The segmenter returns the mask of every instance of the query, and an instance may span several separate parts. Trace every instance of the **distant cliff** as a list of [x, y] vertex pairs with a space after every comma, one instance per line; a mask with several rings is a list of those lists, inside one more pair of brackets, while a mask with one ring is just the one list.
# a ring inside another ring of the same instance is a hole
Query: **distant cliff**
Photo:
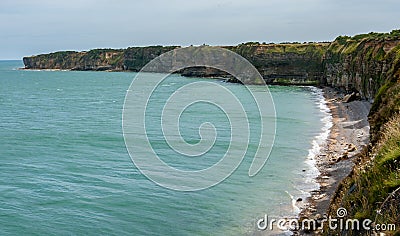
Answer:
[[[274, 84], [320, 84], [320, 79], [323, 75], [323, 56], [330, 43], [310, 43], [302, 44], [298, 43], [292, 44], [269, 44], [248, 43], [235, 46], [229, 46], [223, 47], [237, 53], [250, 61], [259, 71], [267, 83]], [[76, 52], [70, 51], [45, 54], [23, 58], [25, 69], [61, 69], [65, 70], [126, 71], [138, 71], [151, 60], [165, 52], [178, 48], [178, 46], [151, 46], [149, 47], [133, 47], [119, 50], [111, 49], [97, 49], [86, 52]], [[228, 77], [226, 73], [210, 68], [188, 68], [179, 72], [186, 76], [221, 77], [219, 76]]]
[[170, 51], [178, 47], [179, 46], [171, 46], [167, 47], [159, 46], [152, 46], [148, 47], [132, 47], [125, 49], [96, 49], [85, 52], [65, 51], [22, 58], [26, 69], [50, 69], [73, 70], [88, 71], [86, 70], [101, 71], [138, 71], [151, 60], [163, 53]]
[[64, 51], [23, 58], [23, 61], [25, 65], [25, 69], [51, 69], [74, 70], [100, 70], [123, 70], [124, 68], [123, 60], [124, 50], [106, 49], [96, 49], [86, 52]]

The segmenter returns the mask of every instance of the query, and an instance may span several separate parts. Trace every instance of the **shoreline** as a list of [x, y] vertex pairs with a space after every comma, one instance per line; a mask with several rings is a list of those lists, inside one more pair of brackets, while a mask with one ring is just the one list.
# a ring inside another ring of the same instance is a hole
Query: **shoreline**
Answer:
[[[368, 116], [371, 106], [371, 102], [358, 100], [345, 103], [341, 100], [346, 95], [333, 88], [323, 87], [323, 95], [332, 117], [332, 125], [330, 129], [328, 137], [324, 145], [321, 146], [320, 153], [315, 156], [315, 165], [320, 173], [316, 180], [319, 185], [319, 189], [312, 191], [304, 203], [300, 203], [300, 209], [299, 220], [306, 219], [312, 219], [319, 220], [326, 216], [327, 211], [337, 189], [341, 181], [350, 174], [354, 166], [353, 160], [366, 148], [369, 143], [369, 129]], [[318, 234], [318, 231], [312, 232], [294, 231], [294, 235], [311, 235]]]

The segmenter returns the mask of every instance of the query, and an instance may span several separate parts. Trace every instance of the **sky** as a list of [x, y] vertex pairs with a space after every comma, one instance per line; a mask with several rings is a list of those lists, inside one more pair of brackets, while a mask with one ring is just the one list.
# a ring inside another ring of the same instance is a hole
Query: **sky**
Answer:
[[183, 46], [207, 44], [212, 45], [236, 45], [243, 42], [253, 41], [264, 42], [292, 42], [331, 41], [340, 35], [352, 35], [371, 32], [389, 32], [400, 27], [400, 1], [396, 0], [206, 0], [79, 0], [0, 0], [0, 60], [11, 59], [21, 59], [26, 56], [63, 50], [81, 51], [96, 48], [125, 48], [131, 46], [164, 45], [179, 45]]

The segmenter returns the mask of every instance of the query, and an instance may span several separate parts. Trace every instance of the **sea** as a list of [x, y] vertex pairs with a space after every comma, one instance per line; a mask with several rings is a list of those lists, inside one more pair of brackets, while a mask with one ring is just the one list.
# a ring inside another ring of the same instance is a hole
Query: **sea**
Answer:
[[[268, 86], [275, 105], [276, 119], [276, 133], [272, 150], [264, 167], [254, 176], [250, 177], [248, 173], [256, 147], [252, 145], [236, 170], [223, 181], [213, 186], [196, 191], [179, 191], [162, 186], [146, 176], [134, 163], [126, 147], [122, 125], [125, 97], [136, 74], [132, 72], [115, 72], [28, 70], [20, 70], [23, 66], [22, 61], [0, 61], [0, 235], [256, 235], [291, 234], [277, 230], [260, 230], [256, 223], [265, 216], [278, 219], [296, 217], [299, 212], [298, 202], [304, 202], [311, 191], [319, 188], [314, 179], [319, 173], [315, 166], [315, 157], [327, 138], [331, 122], [331, 117], [320, 89], [314, 87], [284, 86]], [[196, 143], [200, 140], [199, 127], [203, 121], [214, 124], [220, 136], [216, 140], [208, 158], [190, 159], [191, 168], [198, 166], [213, 166], [230, 146], [229, 120], [223, 110], [209, 103], [197, 106], [191, 106], [178, 122], [184, 138]], [[153, 103], [147, 107], [146, 113], [158, 117], [163, 114], [160, 110], [170, 94], [190, 83], [205, 81], [224, 86], [237, 94], [244, 107], [248, 102], [245, 94], [249, 93], [243, 85], [227, 83], [220, 79], [188, 78], [172, 73], [160, 86], [159, 93], [152, 93]], [[152, 124], [146, 124], [148, 137], [152, 146], [164, 161], [173, 165], [176, 154], [163, 139], [159, 119]], [[251, 117], [256, 108], [249, 106], [247, 113]], [[221, 94], [209, 94], [210, 98]]]

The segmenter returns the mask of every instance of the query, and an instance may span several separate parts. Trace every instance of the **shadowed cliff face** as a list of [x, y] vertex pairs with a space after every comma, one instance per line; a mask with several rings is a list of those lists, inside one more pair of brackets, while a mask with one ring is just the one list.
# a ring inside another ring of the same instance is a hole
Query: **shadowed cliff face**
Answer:
[[297, 43], [293, 44], [248, 44], [250, 43], [226, 48], [235, 52], [247, 59], [255, 66], [268, 84], [305, 85], [316, 85], [321, 84], [324, 70], [323, 65], [323, 60], [324, 54], [330, 43], [311, 43], [301, 44]]
[[123, 55], [122, 62], [124, 70], [133, 71], [139, 71], [149, 62], [160, 55], [169, 51], [170, 51], [180, 47], [177, 46], [152, 46], [148, 47], [131, 47], [124, 50]]
[[373, 102], [369, 118], [371, 129], [371, 139], [374, 143], [378, 138], [380, 129], [383, 124], [390, 120], [392, 116], [400, 111], [400, 31], [393, 31], [389, 34], [373, 34], [373, 33], [351, 37], [338, 37], [329, 47], [326, 54], [325, 65], [325, 74], [328, 85], [350, 91], [354, 91], [360, 93], [361, 97]]
[[400, 46], [400, 38], [394, 33], [390, 34], [373, 34], [361, 35], [350, 38], [346, 37], [339, 37], [333, 42], [332, 42], [325, 55], [325, 75], [327, 84], [332, 86], [341, 88], [350, 91], [356, 91], [360, 93], [363, 98], [373, 101], [374, 98], [379, 89], [387, 80], [391, 70], [393, 69]]

